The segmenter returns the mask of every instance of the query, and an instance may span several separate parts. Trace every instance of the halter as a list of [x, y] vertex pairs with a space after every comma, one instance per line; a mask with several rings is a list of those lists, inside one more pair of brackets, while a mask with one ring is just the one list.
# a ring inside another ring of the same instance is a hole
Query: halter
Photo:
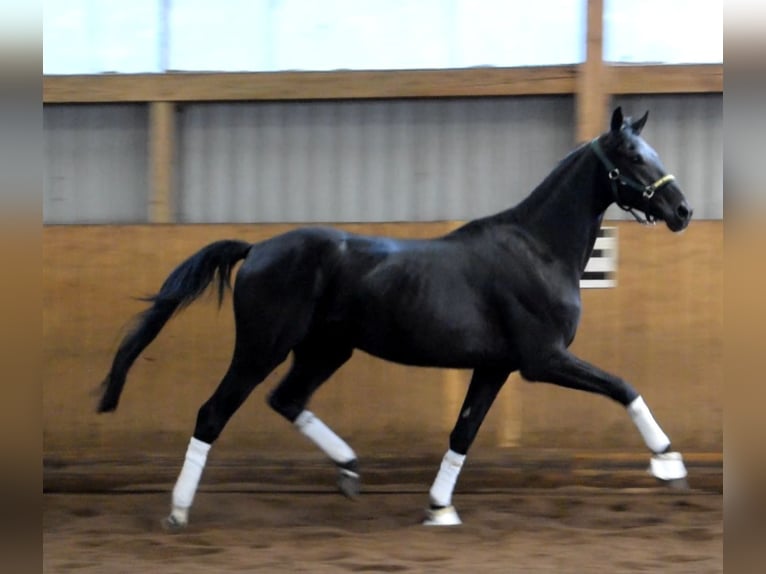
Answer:
[[675, 176], [671, 174], [666, 174], [651, 184], [643, 185], [631, 178], [621, 174], [619, 170], [607, 157], [603, 151], [597, 138], [592, 140], [590, 145], [607, 170], [615, 203], [621, 209], [630, 213], [641, 224], [655, 224], [655, 217], [644, 210], [645, 219], [636, 213], [632, 207], [625, 205], [620, 201], [618, 189], [618, 183], [642, 192], [642, 196], [647, 202], [652, 199], [656, 191], [675, 179]]

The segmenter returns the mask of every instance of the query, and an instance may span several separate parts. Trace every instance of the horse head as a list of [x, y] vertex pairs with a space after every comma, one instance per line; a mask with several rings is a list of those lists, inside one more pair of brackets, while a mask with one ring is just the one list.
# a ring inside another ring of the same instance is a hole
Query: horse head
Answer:
[[[652, 223], [656, 220], [663, 220], [669, 229], [675, 233], [688, 227], [693, 211], [672, 174], [667, 173], [656, 152], [640, 135], [648, 117], [648, 111], [638, 120], [623, 116], [620, 106], [613, 113], [609, 131], [590, 143], [606, 169], [610, 183], [613, 201], [622, 209], [630, 212], [638, 220], [643, 223]], [[636, 210], [643, 212], [645, 219], [637, 215]]]

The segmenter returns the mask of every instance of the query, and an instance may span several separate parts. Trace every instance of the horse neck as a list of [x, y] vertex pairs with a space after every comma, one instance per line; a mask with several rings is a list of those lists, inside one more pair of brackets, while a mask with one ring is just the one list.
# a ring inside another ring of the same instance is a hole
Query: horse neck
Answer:
[[595, 154], [585, 145], [574, 151], [523, 201], [515, 207], [499, 216], [513, 219], [514, 224], [522, 227], [532, 236], [542, 243], [560, 260], [576, 270], [579, 276], [583, 271], [592, 251], [605, 211], [611, 202], [606, 175]]

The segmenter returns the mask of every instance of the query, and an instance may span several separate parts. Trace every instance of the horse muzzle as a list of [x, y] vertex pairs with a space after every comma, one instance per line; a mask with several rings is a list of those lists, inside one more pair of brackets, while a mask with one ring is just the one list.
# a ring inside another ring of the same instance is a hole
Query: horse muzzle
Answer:
[[674, 232], [678, 232], [684, 230], [689, 224], [693, 215], [693, 210], [686, 200], [682, 200], [669, 213], [662, 215], [669, 229]]

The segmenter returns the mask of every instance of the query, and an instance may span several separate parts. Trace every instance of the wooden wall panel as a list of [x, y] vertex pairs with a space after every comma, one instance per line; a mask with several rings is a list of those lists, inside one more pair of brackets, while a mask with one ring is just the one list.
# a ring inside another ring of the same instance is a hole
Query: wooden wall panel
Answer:
[[[133, 368], [119, 409], [112, 415], [95, 415], [95, 389], [107, 370], [121, 330], [144, 305], [132, 298], [153, 292], [177, 263], [210, 241], [228, 237], [258, 241], [292, 227], [283, 225], [151, 225], [143, 226], [52, 226], [43, 229], [43, 367], [44, 451], [48, 456], [100, 456], [114, 459], [124, 454], [174, 454], [182, 451], [194, 424], [197, 409], [216, 385], [229, 361], [233, 340], [230, 298], [218, 312], [212, 298], [201, 300], [172, 320]], [[680, 236], [661, 228], [648, 229], [633, 223], [619, 223], [620, 243], [619, 288], [585, 291], [583, 323], [573, 349], [583, 357], [624, 376], [639, 388], [677, 445], [684, 451], [720, 451], [722, 444], [722, 222], [696, 222]], [[466, 383], [467, 373], [396, 366], [358, 353], [318, 394], [311, 407], [361, 452], [378, 454], [442, 453]], [[485, 424], [475, 447], [506, 446], [589, 449], [641, 449], [640, 438], [622, 409], [602, 398], [544, 385], [532, 385], [515, 380], [507, 385]], [[276, 452], [314, 452], [312, 447], [264, 404], [265, 394], [285, 371], [284, 364], [261, 385], [224, 431], [217, 456], [246, 451], [263, 456]], [[399, 236], [426, 237], [452, 229], [455, 223], [343, 225], [350, 230]]]

